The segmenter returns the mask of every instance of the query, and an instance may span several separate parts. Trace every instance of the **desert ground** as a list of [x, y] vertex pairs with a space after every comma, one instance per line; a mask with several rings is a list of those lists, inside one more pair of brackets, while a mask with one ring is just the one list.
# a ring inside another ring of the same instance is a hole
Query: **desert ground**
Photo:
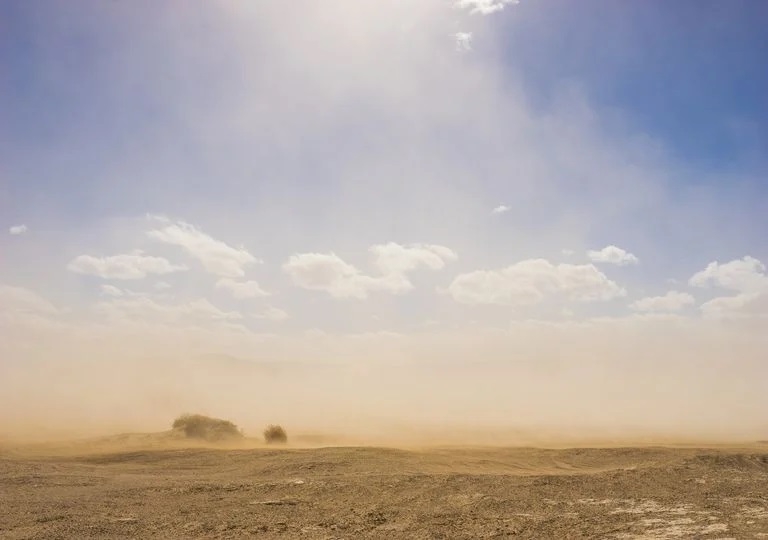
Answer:
[[708, 447], [664, 446], [549, 449], [522, 447], [454, 447], [401, 449], [377, 447], [210, 447], [158, 443], [151, 435], [113, 437], [103, 444], [75, 443], [68, 445], [4, 445], [0, 452], [0, 538], [234, 538], [243, 537], [329, 539], [334, 538], [615, 538], [768, 538], [768, 443]]

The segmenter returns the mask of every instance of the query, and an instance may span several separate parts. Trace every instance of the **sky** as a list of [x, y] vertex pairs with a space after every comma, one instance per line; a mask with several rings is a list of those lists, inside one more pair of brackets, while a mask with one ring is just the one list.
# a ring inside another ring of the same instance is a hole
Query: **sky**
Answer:
[[31, 425], [51, 428], [69, 423], [101, 429], [155, 429], [183, 410], [230, 416], [247, 425], [279, 420], [304, 429], [358, 429], [364, 425], [474, 425], [513, 428], [753, 437], [768, 433], [768, 271], [768, 70], [768, 5], [758, 1], [458, 0], [342, 0], [279, 2], [106, 2], [79, 1], [5, 2], [0, 9], [0, 403], [7, 433]]

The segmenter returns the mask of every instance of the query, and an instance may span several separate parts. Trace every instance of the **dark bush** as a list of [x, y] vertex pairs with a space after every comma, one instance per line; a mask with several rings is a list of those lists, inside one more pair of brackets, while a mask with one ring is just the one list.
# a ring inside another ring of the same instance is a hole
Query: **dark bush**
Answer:
[[285, 431], [281, 426], [277, 425], [269, 425], [264, 431], [264, 439], [267, 444], [283, 444], [287, 442], [287, 435]]
[[208, 441], [219, 441], [243, 437], [242, 433], [235, 424], [227, 420], [219, 419], [197, 414], [185, 414], [175, 419], [172, 425], [173, 429], [181, 431], [189, 438], [202, 439]]

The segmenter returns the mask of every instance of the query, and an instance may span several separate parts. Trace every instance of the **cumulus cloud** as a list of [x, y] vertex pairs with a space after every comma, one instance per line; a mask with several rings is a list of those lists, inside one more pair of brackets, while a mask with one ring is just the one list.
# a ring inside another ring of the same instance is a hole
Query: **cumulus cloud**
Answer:
[[459, 8], [468, 9], [472, 15], [478, 13], [484, 15], [492, 14], [501, 10], [508, 4], [519, 4], [519, 0], [457, 0], [455, 5]]
[[[45, 347], [49, 345], [48, 341], [62, 336], [61, 332], [66, 325], [60, 315], [67, 311], [59, 308], [36, 292], [23, 287], [4, 285], [0, 285], [0, 359], [0, 373], [5, 366], [3, 362], [13, 362], [14, 354], [10, 351], [19, 350], [29, 351], [41, 347]], [[4, 377], [0, 376], [0, 384]]]
[[705, 317], [718, 318], [731, 318], [754, 317], [768, 316], [768, 293], [745, 293], [727, 297], [721, 297], [715, 298], [701, 305], [701, 312]]
[[738, 318], [760, 316], [768, 316], [768, 275], [766, 275], [766, 266], [759, 260], [750, 256], [745, 257], [721, 264], [715, 261], [707, 265], [705, 269], [693, 275], [689, 280], [689, 285], [702, 288], [716, 287], [737, 292], [734, 296], [717, 297], [702, 304], [700, 309], [704, 316], [714, 318]]
[[[134, 291], [118, 287], [111, 284], [102, 284], [99, 289], [102, 296], [106, 297], [127, 299], [128, 298], [136, 298], [145, 297], [150, 298], [154, 295], [150, 293], [139, 291]], [[163, 295], [158, 295], [154, 298], [161, 298]]]
[[261, 261], [242, 247], [236, 248], [229, 245], [206, 234], [191, 224], [181, 221], [172, 222], [165, 217], [152, 216], [163, 223], [162, 227], [148, 232], [149, 237], [164, 243], [180, 247], [193, 257], [199, 260], [207, 271], [218, 276], [232, 278], [245, 276], [244, 267]]
[[121, 297], [126, 293], [122, 289], [110, 284], [102, 284], [100, 288], [102, 294], [106, 296], [117, 297]]
[[19, 224], [21, 225], [15, 225], [10, 227], [8, 232], [12, 235], [19, 235], [23, 234], [28, 231], [28, 227], [24, 224]]
[[269, 296], [269, 293], [261, 288], [259, 284], [255, 281], [237, 281], [230, 278], [223, 278], [217, 281], [216, 286], [217, 289], [224, 289], [231, 293], [232, 296], [238, 299], [242, 299], [258, 297], [264, 297]]
[[648, 312], [671, 311], [679, 311], [685, 307], [694, 303], [694, 297], [687, 293], [676, 291], [668, 291], [664, 296], [649, 297], [643, 298], [631, 304], [631, 308], [637, 311]]
[[768, 278], [765, 265], [759, 260], [750, 256], [746, 256], [741, 259], [734, 260], [727, 263], [721, 264], [716, 261], [711, 263], [703, 270], [693, 275], [688, 281], [691, 286], [704, 288], [713, 286], [745, 293], [768, 290]]
[[456, 44], [456, 49], [460, 51], [467, 51], [472, 49], [471, 43], [472, 43], [472, 32], [456, 32], [454, 36]]
[[639, 261], [637, 257], [631, 253], [629, 253], [623, 249], [613, 245], [610, 245], [600, 250], [591, 250], [587, 252], [589, 259], [595, 262], [602, 263], [613, 264], [621, 266], [632, 264], [637, 264]]
[[306, 289], [324, 291], [336, 298], [349, 298], [366, 299], [370, 292], [384, 290], [394, 293], [399, 293], [408, 290], [410, 284], [406, 279], [388, 280], [363, 275], [356, 267], [347, 263], [333, 253], [324, 254], [320, 253], [305, 253], [291, 256], [283, 266], [284, 271], [290, 276], [294, 284]]
[[456, 260], [457, 254], [445, 246], [422, 244], [416, 244], [405, 246], [391, 242], [387, 244], [375, 245], [368, 249], [373, 257], [374, 264], [382, 274], [378, 276], [364, 275], [359, 269], [343, 260], [335, 254], [309, 253], [292, 255], [282, 268], [289, 275], [295, 284], [306, 289], [325, 291], [335, 298], [350, 298], [365, 299], [371, 291], [384, 291], [397, 294], [410, 290], [413, 286], [405, 274], [420, 267], [436, 270], [443, 268], [447, 262]]
[[502, 214], [507, 212], [511, 209], [507, 206], [502, 204], [492, 209], [492, 214]]
[[404, 246], [393, 242], [385, 244], [371, 246], [368, 251], [373, 255], [376, 267], [385, 275], [400, 274], [411, 271], [421, 266], [434, 270], [442, 269], [446, 263], [457, 259], [457, 254], [449, 248], [437, 245], [415, 244]]
[[242, 319], [242, 315], [234, 311], [224, 311], [213, 305], [206, 299], [199, 299], [184, 303], [175, 305], [159, 303], [151, 298], [141, 296], [128, 298], [117, 298], [111, 301], [99, 303], [95, 307], [96, 311], [111, 320], [120, 322], [133, 321], [144, 323], [201, 323], [215, 321], [232, 321]]
[[287, 312], [281, 309], [270, 306], [261, 312], [254, 315], [255, 318], [268, 320], [278, 322], [283, 321], [289, 318], [289, 316]]
[[100, 277], [106, 279], [119, 279], [124, 280], [141, 279], [150, 274], [156, 274], [160, 275], [187, 270], [185, 265], [174, 265], [165, 258], [145, 255], [140, 251], [135, 251], [131, 253], [104, 257], [96, 257], [88, 255], [81, 255], [72, 260], [67, 267], [72, 272]]
[[54, 314], [59, 311], [55, 306], [36, 293], [26, 288], [4, 285], [0, 285], [0, 313]]
[[552, 294], [561, 294], [570, 300], [583, 301], [607, 300], [626, 295], [625, 290], [609, 279], [592, 264], [583, 265], [561, 264], [555, 265], [544, 259], [532, 259], [519, 262], [499, 270], [482, 270], [458, 275], [449, 286], [448, 293], [458, 302], [468, 304], [489, 304], [526, 306], [537, 304]]

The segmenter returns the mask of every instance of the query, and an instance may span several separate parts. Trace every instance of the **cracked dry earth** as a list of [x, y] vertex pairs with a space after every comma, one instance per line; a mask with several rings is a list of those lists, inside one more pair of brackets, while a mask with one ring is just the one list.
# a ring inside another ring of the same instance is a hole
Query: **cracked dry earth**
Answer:
[[266, 449], [241, 450], [177, 449], [114, 452], [58, 456], [0, 451], [0, 538], [236, 538], [241, 537], [322, 539], [393, 538], [610, 538], [614, 539], [667, 538], [768, 538], [768, 447], [758, 445], [736, 449], [646, 448], [608, 448], [553, 450], [527, 448], [400, 450], [376, 448]]

